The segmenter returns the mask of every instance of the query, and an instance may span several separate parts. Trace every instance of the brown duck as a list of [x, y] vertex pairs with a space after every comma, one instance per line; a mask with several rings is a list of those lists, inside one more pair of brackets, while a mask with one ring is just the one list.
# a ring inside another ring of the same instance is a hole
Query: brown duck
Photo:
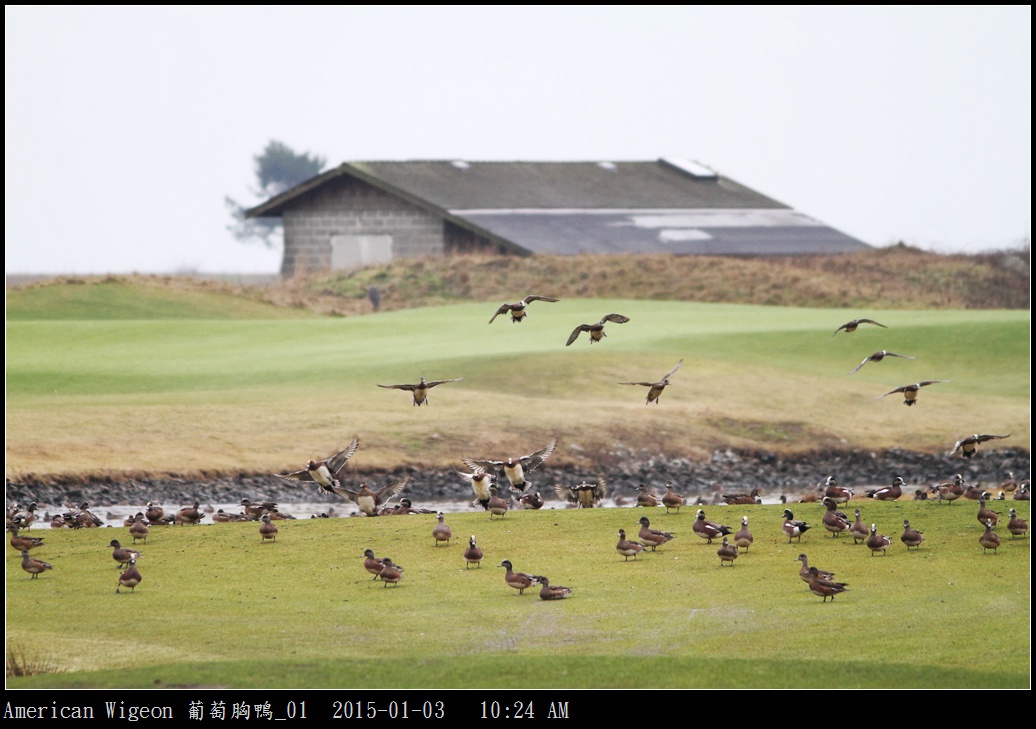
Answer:
[[947, 380], [929, 380], [899, 387], [888, 392], [874, 399], [880, 399], [892, 394], [901, 393], [904, 395], [904, 404], [908, 406], [912, 406], [916, 403], [919, 392], [921, 388], [929, 385], [950, 382]]
[[422, 376], [419, 382], [414, 384], [398, 384], [386, 385], [378, 384], [379, 387], [391, 389], [397, 389], [412, 392], [413, 406], [420, 406], [428, 403], [428, 390], [439, 385], [459, 381], [464, 378], [458, 378], [428, 381]]
[[552, 303], [559, 302], [558, 298], [536, 295], [528, 295], [519, 302], [501, 305], [493, 315], [489, 321], [490, 325], [499, 316], [510, 314], [512, 323], [521, 323], [527, 315], [526, 309], [529, 304], [535, 301], [542, 301]]
[[658, 381], [654, 382], [624, 382], [618, 383], [623, 385], [642, 386], [649, 388], [646, 397], [646, 404], [658, 403], [660, 396], [664, 390], [670, 383], [670, 377], [679, 369], [683, 362], [682, 358], [671, 370]]
[[612, 313], [605, 316], [598, 322], [594, 324], [581, 324], [574, 329], [566, 342], [566, 346], [572, 345], [582, 332], [588, 332], [591, 344], [601, 341], [606, 335], [604, 330], [605, 324], [609, 322], [616, 323], [626, 323], [630, 321], [628, 317], [616, 313]]

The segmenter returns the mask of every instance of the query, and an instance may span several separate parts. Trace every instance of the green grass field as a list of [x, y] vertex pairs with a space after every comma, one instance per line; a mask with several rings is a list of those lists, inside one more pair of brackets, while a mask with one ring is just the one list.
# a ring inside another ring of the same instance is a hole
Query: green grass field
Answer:
[[[7, 688], [301, 687], [750, 688], [1021, 688], [1029, 686], [1030, 553], [1028, 540], [1005, 540], [997, 554], [982, 554], [975, 503], [851, 503], [895, 541], [885, 558], [821, 529], [819, 504], [792, 504], [796, 516], [815, 525], [797, 545], [780, 533], [782, 506], [708, 507], [707, 516], [733, 526], [747, 513], [757, 543], [731, 567], [720, 567], [715, 548], [692, 534], [693, 509], [651, 515], [652, 525], [679, 535], [660, 551], [625, 563], [613, 549], [619, 527], [635, 534], [642, 509], [516, 511], [493, 523], [482, 513], [449, 514], [457, 543], [436, 548], [431, 537], [434, 516], [284, 522], [277, 542], [260, 545], [256, 524], [154, 529], [139, 564], [145, 580], [133, 594], [115, 594], [117, 571], [107, 544], [113, 537], [129, 543], [125, 528], [46, 532], [37, 556], [55, 567], [32, 581], [9, 548], [6, 575], [7, 662], [34, 668], [32, 676], [8, 677]], [[499, 301], [326, 319], [225, 298], [148, 301], [151, 292], [113, 288], [81, 294], [9, 292], [7, 331], [7, 477], [285, 472], [361, 437], [355, 465], [365, 468], [418, 464], [457, 469], [462, 455], [503, 455], [560, 438], [553, 462], [587, 465], [618, 446], [704, 458], [720, 446], [793, 453], [825, 448], [940, 452], [969, 432], [1013, 433], [1007, 444], [1029, 447], [1029, 311], [860, 311], [587, 299], [531, 307], [526, 323], [487, 322]], [[552, 603], [517, 593], [503, 583], [502, 559], [576, 589], [570, 600]], [[850, 591], [825, 604], [798, 577], [799, 552], [848, 583]], [[616, 310], [631, 317], [599, 344], [563, 344], [574, 326]], [[365, 546], [406, 566], [400, 586], [384, 588], [361, 569]], [[465, 378], [431, 391], [429, 407], [412, 408], [407, 393], [375, 387], [418, 379]], [[683, 358], [659, 406], [644, 406], [645, 390], [616, 383], [657, 379]], [[915, 408], [884, 392], [925, 378], [950, 381], [924, 389]], [[480, 570], [466, 570], [460, 553], [472, 533], [488, 554]], [[921, 551], [908, 553], [898, 540], [904, 517], [927, 536]], [[847, 373], [878, 348], [916, 356], [917, 360], [887, 360]], [[872, 316], [888, 326], [830, 335], [854, 316]], [[1004, 519], [1011, 505], [1028, 519], [1028, 502], [997, 502]]]

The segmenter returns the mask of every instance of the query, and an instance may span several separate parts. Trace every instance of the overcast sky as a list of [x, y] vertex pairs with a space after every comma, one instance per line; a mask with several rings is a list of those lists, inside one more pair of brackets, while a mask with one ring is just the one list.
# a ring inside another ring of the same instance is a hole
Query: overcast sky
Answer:
[[326, 157], [330, 167], [349, 160], [465, 159], [470, 160], [652, 160], [666, 155], [692, 159], [874, 246], [901, 241], [930, 250], [973, 251], [1029, 245], [1031, 183], [1031, 6], [783, 7], [372, 7], [5, 7], [5, 235], [7, 272], [60, 273], [275, 273], [281, 252], [238, 242], [227, 231], [226, 195], [256, 205], [253, 157], [272, 139]]

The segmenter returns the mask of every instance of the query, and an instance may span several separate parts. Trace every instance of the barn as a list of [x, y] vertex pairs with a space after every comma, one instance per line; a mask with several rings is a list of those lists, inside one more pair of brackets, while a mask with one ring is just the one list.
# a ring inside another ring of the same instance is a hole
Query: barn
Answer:
[[388, 262], [400, 258], [421, 258], [468, 252], [524, 256], [543, 254], [659, 253], [756, 256], [842, 253], [870, 248], [866, 244], [691, 160], [664, 157], [655, 161], [531, 162], [484, 162], [459, 160], [346, 162], [246, 211], [247, 218], [280, 217], [284, 231], [283, 276], [338, 270]]

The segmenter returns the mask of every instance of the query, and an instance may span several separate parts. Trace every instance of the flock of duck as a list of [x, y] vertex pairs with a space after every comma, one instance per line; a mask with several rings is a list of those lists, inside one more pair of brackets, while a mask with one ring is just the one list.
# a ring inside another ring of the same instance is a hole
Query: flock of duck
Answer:
[[[499, 490], [504, 483], [518, 508], [539, 509], [545, 504], [539, 492], [532, 490], [527, 475], [554, 454], [557, 438], [528, 455], [500, 460], [464, 457], [462, 461], [470, 471], [457, 473], [469, 483], [474, 497], [472, 505], [487, 511], [490, 519], [503, 518], [510, 506]], [[314, 482], [323, 493], [335, 494], [355, 503], [366, 517], [433, 512], [414, 508], [409, 498], [390, 503], [411, 483], [408, 477], [375, 489], [362, 482], [357, 489], [344, 485], [344, 467], [360, 445], [355, 437], [348, 447], [322, 460], [309, 460], [304, 468], [277, 476], [288, 482]], [[817, 489], [823, 492], [822, 526], [835, 537], [847, 532], [856, 544], [864, 543], [873, 555], [884, 555], [894, 540], [862, 522], [858, 507], [853, 521], [838, 507], [854, 498], [854, 491], [838, 484], [832, 475]], [[1001, 542], [995, 530], [1001, 515], [987, 507], [988, 492], [973, 492], [959, 473], [952, 481], [915, 493], [914, 498], [951, 503], [958, 498], [978, 498], [978, 519], [985, 529], [979, 540], [983, 550], [996, 551]], [[711, 545], [713, 539], [721, 539], [717, 552], [721, 566], [733, 566], [742, 551], [747, 553], [754, 540], [747, 515], [742, 517], [740, 529], [708, 520], [702, 507], [698, 509], [691, 530]], [[7, 528], [11, 533], [10, 545], [22, 556], [22, 568], [34, 579], [54, 566], [29, 554], [44, 544], [43, 538], [18, 533], [35, 522], [35, 503], [23, 511], [16, 505], [8, 508]], [[200, 523], [204, 515], [198, 502], [168, 515], [154, 503], [125, 522], [134, 543], [146, 540], [151, 525]], [[260, 542], [275, 541], [279, 530], [276, 521], [295, 518], [280, 512], [274, 502], [253, 503], [242, 498], [243, 513], [229, 514], [220, 509], [212, 521], [258, 521]], [[652, 528], [649, 517], [643, 517], [635, 540], [619, 529], [615, 550], [626, 562], [648, 551], [653, 552], [675, 538], [675, 534]], [[521, 593], [537, 585], [544, 601], [569, 598], [573, 588], [551, 584], [547, 576], [515, 571], [510, 560], [501, 561], [505, 584]], [[571, 508], [592, 508], [600, 505], [607, 493], [607, 482], [603, 477], [573, 486], [556, 484], [555, 495]], [[810, 565], [805, 554], [799, 554], [800, 578], [824, 601], [848, 590], [847, 583], [834, 581], [834, 574]], [[143, 580], [136, 563], [142, 553], [113, 539], [109, 545], [120, 573], [116, 587], [133, 590]], [[400, 584], [405, 570], [387, 557], [378, 558], [370, 548], [363, 551], [364, 568], [386, 586]], [[657, 495], [640, 483], [636, 506], [679, 511], [685, 502], [670, 480], [663, 495]], [[565, 346], [573, 344], [585, 331], [591, 344], [602, 341], [606, 323], [625, 324], [630, 318], [613, 312], [595, 323], [578, 325], [570, 334]], [[85, 504], [53, 518], [52, 527], [92, 528], [103, 524]], [[428, 390], [463, 378], [427, 380], [423, 377], [415, 384], [381, 384], [377, 386], [411, 392], [414, 407], [428, 404]], [[557, 298], [530, 294], [520, 301], [499, 306], [488, 323], [508, 314], [514, 324], [526, 319], [528, 305], [535, 301], [558, 302]], [[958, 440], [948, 454], [971, 459], [981, 444], [1011, 435], [975, 434]], [[623, 382], [618, 384], [648, 387], [645, 404], [656, 403], [683, 362], [682, 358], [660, 380]], [[782, 530], [790, 543], [813, 527], [785, 508]], [[927, 380], [892, 389], [875, 399], [902, 392], [906, 406], [915, 405], [920, 389], [946, 380]], [[900, 499], [905, 481], [896, 476], [891, 486], [868, 490], [865, 497], [883, 501]], [[432, 531], [436, 546], [449, 543], [454, 537], [441, 510]], [[473, 534], [463, 555], [466, 568], [480, 567], [484, 554]], [[908, 550], [920, 548], [924, 535], [904, 520], [901, 540]], [[761, 504], [758, 489], [748, 493], [722, 495], [728, 505]], [[1012, 507], [1007, 527], [1013, 538], [1027, 536], [1028, 525]], [[1010, 478], [1001, 486], [1018, 500], [1029, 499], [1029, 484]], [[880, 350], [864, 358], [849, 374], [887, 357], [912, 359], [916, 357]], [[855, 331], [862, 323], [888, 328], [865, 317], [842, 324], [831, 336]]]

